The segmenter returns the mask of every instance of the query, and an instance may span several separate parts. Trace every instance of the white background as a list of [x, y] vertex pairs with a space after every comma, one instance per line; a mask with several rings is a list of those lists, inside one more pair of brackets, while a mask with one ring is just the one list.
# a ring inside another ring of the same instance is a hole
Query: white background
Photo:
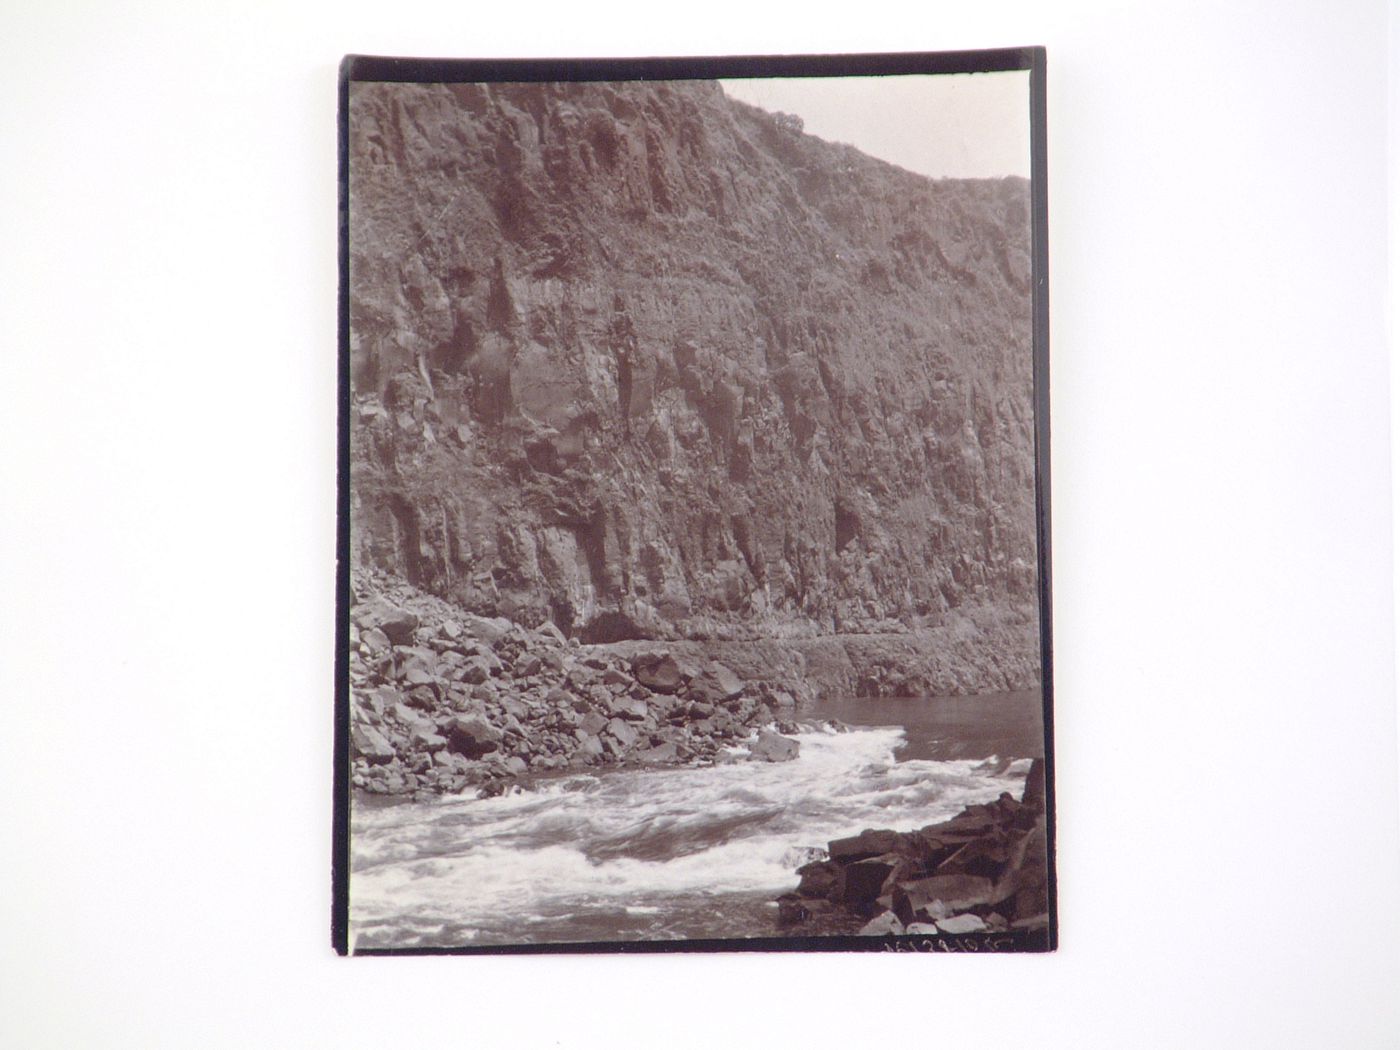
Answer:
[[[0, 1043], [9, 1046], [848, 1046], [906, 1042], [1057, 1047], [1394, 1047], [1400, 1039], [1400, 887], [1391, 585], [1389, 370], [1385, 346], [1387, 11], [1382, 2], [1094, 3], [816, 5], [475, 3], [100, 5], [56, 0], [0, 10], [0, 829]], [[335, 65], [343, 52], [461, 56], [945, 49], [1034, 43], [1049, 46], [1055, 584], [1062, 950], [1048, 957], [787, 956], [337, 959], [328, 948], [334, 471]]]

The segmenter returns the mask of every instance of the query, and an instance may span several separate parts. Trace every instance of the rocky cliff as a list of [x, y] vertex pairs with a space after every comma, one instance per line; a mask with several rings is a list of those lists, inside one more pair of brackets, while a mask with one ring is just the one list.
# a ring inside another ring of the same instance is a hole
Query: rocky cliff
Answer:
[[1032, 686], [1038, 674], [1028, 190], [1025, 180], [934, 181], [802, 133], [799, 121], [731, 101], [714, 82], [554, 84], [352, 84], [350, 103], [352, 539], [354, 565], [389, 572], [475, 613], [535, 625], [546, 619], [585, 644], [647, 639], [725, 643], [738, 650], [776, 643], [826, 687], [870, 693], [981, 691]]

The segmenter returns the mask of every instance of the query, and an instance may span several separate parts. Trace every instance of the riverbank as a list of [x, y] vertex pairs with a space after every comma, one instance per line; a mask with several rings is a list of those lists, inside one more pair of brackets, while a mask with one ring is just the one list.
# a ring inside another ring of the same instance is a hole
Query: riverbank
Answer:
[[566, 639], [551, 622], [531, 629], [504, 619], [476, 617], [387, 576], [356, 574], [350, 632], [352, 785], [364, 794], [423, 798], [475, 788], [490, 795], [519, 780], [606, 767], [691, 765], [738, 761], [786, 761], [798, 754], [798, 740], [766, 728], [775, 725], [796, 733], [795, 709], [806, 688], [800, 679], [747, 681], [724, 663], [661, 644], [631, 646], [623, 653]]
[[824, 858], [811, 861], [796, 871], [801, 880], [795, 890], [778, 897], [780, 926], [794, 933], [821, 932], [866, 920], [857, 932], [872, 936], [907, 935], [940, 936], [1047, 930], [1049, 902], [1044, 760], [1032, 761], [1020, 801], [1005, 792], [995, 802], [970, 805], [952, 819], [907, 832], [868, 829], [855, 836], [830, 841]]
[[1021, 795], [1027, 762], [929, 758], [896, 760], [905, 733], [892, 725], [802, 731], [798, 758], [785, 763], [739, 762], [669, 768], [615, 766], [539, 779], [527, 789], [479, 799], [471, 792], [416, 801], [383, 795], [367, 796], [352, 807], [351, 919], [360, 948], [435, 948], [643, 941], [737, 940], [851, 936], [868, 920], [833, 910], [826, 926], [815, 920], [786, 931], [779, 927], [777, 897], [796, 883], [795, 869], [824, 855], [827, 843], [867, 827], [914, 827], [952, 818], [970, 805], [995, 801], [1003, 791]]
[[[583, 646], [547, 622], [532, 629], [505, 619], [476, 616], [388, 576], [355, 573], [350, 635], [352, 779], [359, 817], [357, 879], [383, 921], [384, 946], [406, 937], [533, 939], [539, 930], [513, 925], [502, 903], [462, 923], [457, 889], [433, 906], [454, 919], [425, 934], [393, 903], [407, 891], [381, 863], [387, 854], [364, 836], [406, 836], [428, 856], [465, 848], [459, 820], [482, 823], [444, 884], [479, 868], [473, 893], [493, 901], [480, 879], [498, 880], [529, 853], [554, 871], [536, 920], [583, 938], [609, 939], [628, 929], [638, 937], [893, 934], [936, 936], [1044, 930], [1047, 922], [1043, 763], [1033, 762], [1041, 732], [1033, 696], [1014, 694], [976, 698], [975, 710], [867, 698], [823, 703], [791, 664], [751, 664], [752, 651], [733, 668], [687, 643], [630, 642]], [[586, 833], [575, 815], [564, 838], [551, 813], [581, 793], [603, 792], [610, 817], [590, 809], [597, 827]], [[884, 829], [836, 839], [874, 818], [907, 821], [952, 816], [907, 833]], [[636, 891], [613, 899], [599, 886], [593, 866], [606, 857], [624, 865], [611, 875]], [[408, 819], [371, 813], [438, 799], [459, 799], [474, 811], [425, 809]], [[752, 762], [793, 764], [765, 771], [714, 768]], [[722, 918], [705, 913], [712, 891], [726, 895]], [[541, 821], [516, 824], [514, 798]], [[496, 854], [480, 845], [503, 836], [517, 843]], [[666, 866], [666, 873], [626, 867], [635, 858]], [[788, 871], [801, 883], [773, 901]], [[714, 855], [714, 865], [685, 860], [695, 852]], [[915, 741], [893, 766], [890, 748]], [[557, 866], [584, 863], [567, 879]], [[680, 880], [687, 893], [659, 891]], [[517, 784], [530, 790], [497, 799]]]

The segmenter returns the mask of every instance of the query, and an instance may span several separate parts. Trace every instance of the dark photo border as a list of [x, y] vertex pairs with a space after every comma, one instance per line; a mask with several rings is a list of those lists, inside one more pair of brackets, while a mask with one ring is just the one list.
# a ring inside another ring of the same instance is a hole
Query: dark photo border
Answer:
[[1028, 71], [1031, 145], [1031, 260], [1035, 494], [1048, 851], [1049, 926], [1044, 930], [946, 936], [791, 936], [714, 940], [596, 942], [441, 948], [358, 949], [355, 955], [609, 954], [687, 952], [825, 951], [928, 952], [1048, 952], [1058, 945], [1051, 593], [1048, 250], [1047, 239], [1046, 52], [1041, 46], [1008, 49], [894, 54], [658, 58], [457, 60], [346, 56], [339, 68], [338, 145], [339, 160], [338, 227], [337, 503], [332, 876], [332, 945], [339, 955], [349, 955], [350, 811], [351, 801], [349, 640], [350, 617], [350, 468], [349, 89], [352, 81], [435, 82], [592, 81], [854, 76]]

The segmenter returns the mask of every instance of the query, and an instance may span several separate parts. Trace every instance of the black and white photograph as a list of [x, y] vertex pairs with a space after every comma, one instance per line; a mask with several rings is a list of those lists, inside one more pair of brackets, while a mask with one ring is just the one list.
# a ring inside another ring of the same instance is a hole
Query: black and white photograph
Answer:
[[0, 414], [0, 771], [0, 1048], [452, 1047], [570, 1050], [862, 1047], [882, 1038], [963, 1046], [1029, 1040], [1040, 1050], [1393, 1050], [1400, 1045], [1400, 266], [1400, 20], [1387, 0], [1286, 3], [753, 4], [363, 2], [204, 4], [1, 3]]
[[348, 59], [348, 594], [349, 778], [348, 951], [633, 943], [874, 944], [874, 937], [936, 950], [1046, 950], [1053, 946], [1046, 780], [1048, 688], [1039, 545], [1030, 59], [1016, 52], [960, 58], [1024, 67], [975, 72], [686, 79], [483, 80], [470, 67], [428, 68], [423, 78], [384, 80]]

